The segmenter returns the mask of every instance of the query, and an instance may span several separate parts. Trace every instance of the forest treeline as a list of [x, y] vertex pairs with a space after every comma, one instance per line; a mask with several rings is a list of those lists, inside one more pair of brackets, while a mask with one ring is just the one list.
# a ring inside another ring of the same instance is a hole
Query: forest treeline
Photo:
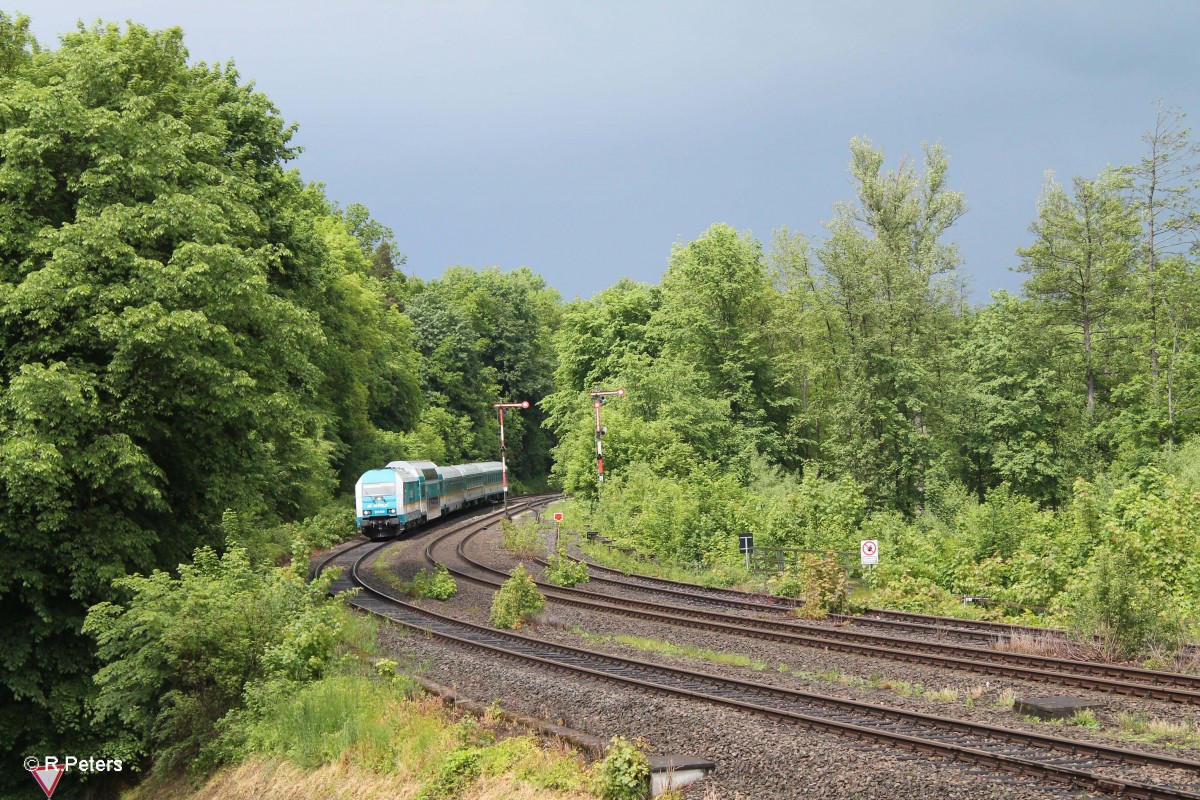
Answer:
[[[229, 518], [264, 526], [311, 517], [368, 468], [394, 459], [430, 458], [442, 463], [495, 459], [498, 423], [490, 404], [509, 396], [540, 397], [549, 391], [554, 363], [548, 335], [560, 314], [558, 295], [532, 272], [453, 270], [429, 283], [405, 277], [394, 234], [359, 204], [340, 208], [286, 164], [296, 156], [289, 127], [267, 97], [242, 80], [232, 65], [190, 65], [179, 29], [154, 32], [137, 25], [82, 28], [64, 36], [58, 49], [44, 49], [30, 36], [27, 18], [0, 15], [0, 562], [0, 686], [0, 751], [12, 753], [99, 753], [117, 721], [100, 724], [95, 705], [96, 641], [80, 632], [90, 605], [123, 597], [113, 582], [130, 574], [174, 569], [200, 546], [224, 547]], [[507, 427], [517, 477], [545, 475], [550, 446], [535, 409]]]
[[[558, 439], [554, 470], [568, 492], [594, 500], [584, 522], [628, 545], [681, 563], [739, 564], [738, 533], [754, 533], [756, 546], [855, 551], [861, 537], [880, 540], [881, 566], [866, 576], [877, 603], [925, 611], [964, 613], [959, 595], [983, 597], [1104, 639], [1115, 653], [1157, 651], [1160, 664], [1200, 618], [1200, 560], [1193, 552], [1200, 516], [1200, 407], [1200, 287], [1196, 270], [1200, 155], [1179, 112], [1159, 105], [1137, 163], [1064, 184], [1048, 174], [1025, 247], [1015, 248], [1014, 264], [1026, 277], [1020, 295], [996, 291], [984, 305], [968, 305], [962, 259], [948, 233], [967, 205], [948, 180], [948, 157], [939, 145], [925, 146], [923, 161], [886, 169], [883, 153], [865, 138], [850, 142], [853, 199], [837, 203], [823, 235], [809, 238], [781, 228], [767, 245], [724, 224], [714, 225], [692, 242], [675, 244], [661, 284], [622, 283], [566, 307], [557, 336], [556, 392], [544, 402]], [[629, 394], [603, 406], [607, 481], [598, 489], [588, 388], [618, 386]]]
[[917, 514], [948, 484], [957, 483], [980, 499], [1002, 483], [1047, 507], [1069, 498], [1074, 480], [1112, 469], [1132, 473], [1197, 429], [1197, 318], [1200, 296], [1190, 250], [1199, 226], [1190, 176], [1198, 161], [1176, 114], [1163, 111], [1141, 164], [1064, 186], [1049, 177], [1031, 227], [1034, 241], [1013, 259], [1028, 277], [1020, 296], [998, 291], [981, 307], [968, 306], [960, 254], [946, 233], [965, 210], [965, 199], [947, 184], [948, 157], [939, 146], [926, 146], [924, 163], [885, 171], [882, 152], [865, 139], [852, 141], [850, 171], [858, 197], [836, 205], [825, 236], [811, 239], [780, 229], [768, 248], [747, 233], [716, 224], [693, 242], [676, 245], [660, 286], [621, 282], [590, 300], [567, 305], [558, 339], [557, 392], [546, 404], [563, 439], [558, 466], [568, 490], [592, 492], [586, 428], [568, 421], [589, 412], [576, 393], [596, 385], [627, 383], [631, 395], [608, 409], [613, 470], [626, 460], [668, 475], [686, 475], [707, 461], [750, 475], [755, 458], [796, 476], [814, 470], [830, 478], [851, 477], [863, 487], [868, 508]]
[[[158, 752], [164, 719], [193, 732], [198, 707], [235, 708], [246, 676], [187, 686], [183, 663], [205, 650], [156, 649], [118, 634], [154, 606], [160, 623], [189, 605], [171, 593], [249, 582], [261, 596], [290, 597], [305, 618], [322, 618], [312, 598], [254, 568], [250, 531], [338, 515], [330, 506], [364, 469], [395, 459], [494, 460], [498, 444], [495, 401], [529, 399], [535, 407], [507, 417], [508, 458], [519, 486], [552, 480], [590, 503], [594, 519], [643, 549], [683, 560], [717, 563], [736, 554], [736, 533], [751, 530], [766, 544], [842, 549], [867, 532], [885, 542], [880, 590], [944, 595], [974, 589], [1032, 605], [1053, 605], [1087, 569], [1141, 575], [1146, 608], [1155, 594], [1200, 597], [1200, 560], [1181, 550], [1200, 513], [1193, 435], [1200, 422], [1200, 303], [1194, 262], [1196, 153], [1179, 112], [1160, 108], [1137, 164], [1062, 184], [1049, 178], [1035, 211], [1029, 243], [1013, 259], [1027, 277], [1023, 290], [971, 307], [951, 227], [967, 208], [939, 145], [889, 170], [881, 150], [863, 138], [850, 143], [854, 197], [838, 203], [823, 235], [808, 237], [781, 228], [767, 244], [721, 223], [673, 249], [660, 284], [621, 280], [590, 299], [566, 302], [534, 272], [454, 267], [430, 282], [404, 275], [403, 243], [361, 204], [340, 206], [291, 168], [293, 127], [230, 65], [189, 64], [181, 30], [84, 26], [46, 50], [31, 37], [27, 18], [0, 15], [0, 637], [0, 750], [25, 753]], [[628, 389], [603, 408], [608, 481], [598, 497], [589, 389]], [[120, 686], [175, 709], [125, 713]], [[295, 626], [279, 624], [276, 646], [306, 664]], [[125, 669], [157, 652], [149, 672]], [[178, 584], [167, 577], [199, 553]]]

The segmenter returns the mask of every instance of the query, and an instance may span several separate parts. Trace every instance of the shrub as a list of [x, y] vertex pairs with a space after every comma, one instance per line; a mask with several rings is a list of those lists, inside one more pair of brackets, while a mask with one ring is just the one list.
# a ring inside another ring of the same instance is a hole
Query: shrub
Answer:
[[964, 605], [962, 598], [948, 591], [927, 578], [904, 573], [889, 579], [884, 587], [876, 592], [872, 603], [884, 608], [930, 614], [963, 617], [980, 617], [979, 607]]
[[267, 692], [268, 686], [284, 689], [320, 678], [338, 660], [337, 645], [348, 617], [341, 601], [326, 598], [334, 575], [326, 575], [308, 585], [284, 570], [264, 569], [253, 562], [245, 549], [237, 546], [220, 556], [207, 547], [196, 550], [193, 563], [180, 565], [178, 578], [159, 570], [146, 577], [135, 575], [117, 580], [116, 585], [127, 597], [123, 604], [101, 603], [91, 608], [82, 630], [95, 638], [101, 667], [94, 679], [99, 688], [93, 707], [98, 721], [119, 725], [122, 732], [105, 746], [117, 756], [134, 760], [145, 755], [156, 762], [155, 769], [189, 768], [202, 770], [229, 755], [220, 737], [252, 697]]
[[823, 556], [811, 553], [805, 555], [804, 561], [800, 567], [800, 578], [804, 586], [803, 596], [805, 601], [804, 611], [807, 616], [824, 616], [831, 612], [839, 613], [847, 610], [849, 605], [849, 582], [835, 555], [831, 552]]
[[569, 558], [562, 552], [551, 555], [544, 573], [547, 581], [558, 586], [571, 587], [587, 581], [589, 577], [587, 563]]
[[431, 781], [424, 785], [415, 800], [441, 800], [457, 796], [460, 790], [474, 782], [481, 775], [481, 751], [474, 747], [462, 747], [451, 752], [439, 766]]
[[772, 595], [785, 598], [793, 598], [800, 597], [804, 590], [804, 583], [797, 571], [790, 567], [773, 576], [767, 580], [767, 589]]
[[650, 781], [650, 765], [647, 757], [640, 747], [632, 744], [622, 737], [616, 736], [611, 740], [606, 756], [596, 769], [594, 784], [594, 792], [603, 800], [644, 800], [649, 797]]
[[438, 565], [436, 570], [431, 576], [423, 569], [419, 570], [405, 590], [406, 595], [417, 598], [428, 598], [445, 601], [455, 596], [457, 589], [456, 584], [444, 565]]
[[504, 520], [501, 524], [503, 535], [503, 547], [519, 560], [530, 560], [543, 557], [546, 551], [546, 547], [537, 522], [533, 520], [516, 521]]
[[498, 628], [507, 629], [518, 628], [531, 617], [544, 609], [545, 601], [532, 580], [521, 564], [513, 570], [510, 577], [494, 595], [489, 623]]
[[1096, 551], [1082, 578], [1082, 582], [1067, 602], [1070, 625], [1074, 632], [1085, 639], [1096, 639], [1110, 655], [1130, 657], [1154, 648], [1173, 651], [1179, 649], [1184, 633], [1183, 624], [1173, 609], [1171, 600], [1151, 582], [1142, 579], [1128, 554], [1103, 547]]

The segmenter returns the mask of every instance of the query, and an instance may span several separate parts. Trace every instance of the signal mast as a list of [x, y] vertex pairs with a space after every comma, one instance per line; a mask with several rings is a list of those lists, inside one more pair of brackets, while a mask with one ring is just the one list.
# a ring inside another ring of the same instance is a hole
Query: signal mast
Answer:
[[593, 406], [595, 414], [595, 436], [598, 478], [598, 485], [597, 492], [598, 496], [604, 480], [603, 456], [601, 438], [608, 430], [601, 425], [601, 408], [610, 396], [624, 396], [626, 391], [623, 387], [615, 390], [594, 390], [589, 393], [593, 400]]
[[498, 410], [499, 420], [500, 451], [502, 464], [502, 485], [503, 501], [505, 517], [508, 518], [508, 489], [506, 455], [506, 447], [504, 429], [505, 410], [527, 409], [531, 406], [528, 400], [519, 402], [492, 404]]

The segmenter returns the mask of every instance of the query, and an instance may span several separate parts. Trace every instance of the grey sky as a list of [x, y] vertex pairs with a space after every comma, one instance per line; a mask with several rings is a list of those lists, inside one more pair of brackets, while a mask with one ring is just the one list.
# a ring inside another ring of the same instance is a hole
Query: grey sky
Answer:
[[194, 60], [235, 60], [241, 73], [271, 97], [287, 119], [298, 122], [303, 177], [323, 181], [338, 202], [362, 202], [395, 230], [410, 272], [433, 278], [450, 264], [530, 266], [568, 297], [589, 295], [625, 276], [656, 282], [675, 241], [693, 239], [715, 221], [750, 230], [766, 243], [779, 225], [820, 238], [835, 201], [849, 199], [848, 141], [863, 134], [885, 149], [890, 167], [903, 155], [919, 157], [922, 140], [941, 140], [952, 160], [950, 183], [966, 195], [969, 211], [950, 233], [962, 250], [977, 302], [993, 288], [1019, 288], [1014, 249], [1026, 243], [1045, 169], [1067, 178], [1138, 159], [1157, 97], [1200, 117], [1200, 3], [1192, 2], [776, 2], [177, 2], [37, 0], [24, 6], [42, 43], [52, 44], [80, 18], [140, 22], [155, 28], [180, 25]]

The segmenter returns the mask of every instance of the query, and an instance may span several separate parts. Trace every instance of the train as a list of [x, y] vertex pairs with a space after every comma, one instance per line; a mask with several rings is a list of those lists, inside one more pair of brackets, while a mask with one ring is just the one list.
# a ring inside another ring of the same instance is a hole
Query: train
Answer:
[[449, 466], [439, 466], [430, 461], [392, 461], [381, 469], [368, 470], [359, 479], [355, 487], [356, 519], [359, 532], [373, 540], [392, 538], [442, 515], [469, 506], [501, 500], [504, 492], [503, 466], [500, 462], [471, 463]]

